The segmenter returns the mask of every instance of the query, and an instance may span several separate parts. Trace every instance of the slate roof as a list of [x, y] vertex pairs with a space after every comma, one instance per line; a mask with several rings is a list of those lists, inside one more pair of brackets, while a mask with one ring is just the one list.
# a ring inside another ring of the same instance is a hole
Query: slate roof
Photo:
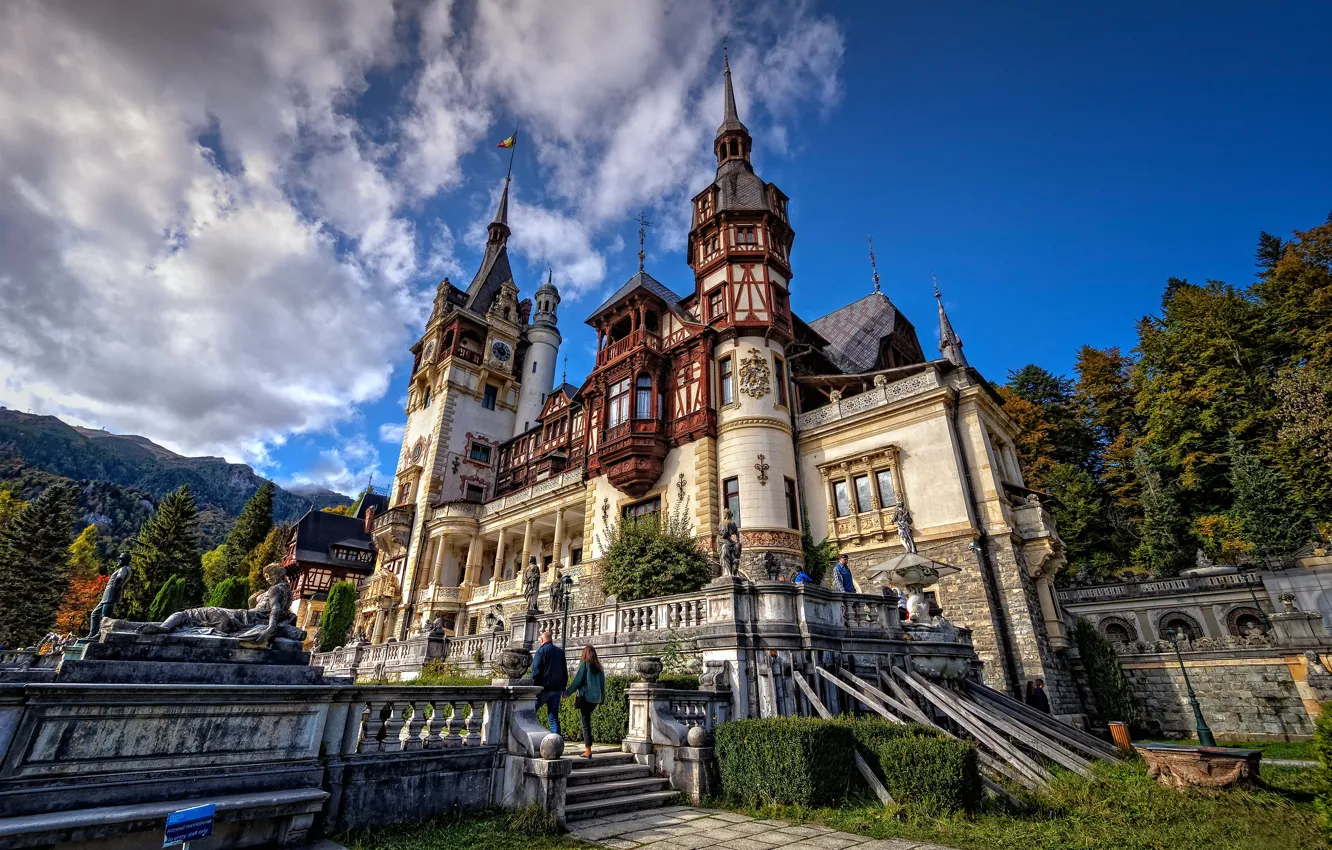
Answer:
[[563, 392], [569, 399], [573, 400], [581, 388], [566, 381], [554, 390], [554, 392]]
[[[337, 545], [365, 551], [374, 551], [370, 536], [366, 533], [364, 520], [311, 509], [296, 524], [295, 544], [297, 561], [334, 565], [341, 567], [349, 566], [345, 561], [334, 562], [329, 555], [330, 546]], [[373, 570], [373, 562], [365, 567], [367, 573]]]
[[767, 184], [755, 174], [751, 164], [739, 159], [732, 159], [721, 164], [717, 170], [717, 176], [714, 183], [718, 190], [717, 209], [721, 211], [750, 210], [769, 210]]
[[666, 303], [670, 311], [686, 321], [695, 322], [693, 318], [679, 306], [682, 298], [677, 294], [644, 271], [639, 271], [598, 307], [586, 320], [586, 324], [593, 324], [593, 320], [619, 302], [637, 289], [642, 288]]
[[503, 283], [514, 278], [507, 255], [507, 242], [489, 242], [479, 270], [466, 292], [465, 308], [484, 316], [497, 296]]
[[883, 338], [900, 329], [912, 327], [883, 293], [872, 293], [827, 315], [809, 322], [809, 326], [829, 342], [823, 353], [832, 363], [845, 373], [851, 374], [871, 371], [877, 368]]

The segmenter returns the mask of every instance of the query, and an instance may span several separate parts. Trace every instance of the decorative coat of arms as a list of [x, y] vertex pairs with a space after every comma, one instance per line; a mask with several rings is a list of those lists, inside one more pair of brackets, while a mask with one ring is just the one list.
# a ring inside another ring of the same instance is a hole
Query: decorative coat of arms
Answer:
[[754, 398], [761, 398], [770, 392], [770, 370], [766, 358], [755, 348], [751, 348], [748, 357], [741, 361], [739, 370], [740, 388], [742, 392]]

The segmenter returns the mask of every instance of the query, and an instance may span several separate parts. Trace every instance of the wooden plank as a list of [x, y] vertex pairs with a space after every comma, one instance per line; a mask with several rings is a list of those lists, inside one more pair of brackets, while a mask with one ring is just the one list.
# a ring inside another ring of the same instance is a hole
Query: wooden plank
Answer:
[[820, 666], [815, 665], [816, 673], [867, 706], [877, 714], [895, 724], [905, 725], [905, 722], [895, 716], [876, 700], [856, 690]]
[[[862, 776], [883, 805], [894, 805], [895, 801], [860, 753], [857, 747], [853, 743], [853, 753], [857, 767]], [[799, 670], [792, 670], [792, 676], [798, 687], [807, 697], [823, 719], [829, 720], [834, 718]]]
[[963, 702], [966, 709], [980, 721], [989, 723], [1010, 736], [1016, 744], [1035, 751], [1066, 768], [1086, 777], [1091, 777], [1090, 763], [1079, 755], [1064, 748], [1055, 740], [1045, 735], [1043, 731], [1019, 724], [1016, 720], [1002, 716], [999, 712], [988, 709], [978, 701], [961, 699], [957, 694], [952, 695]]
[[903, 706], [898, 704], [897, 698], [890, 696], [866, 680], [849, 671], [843, 671], [843, 675], [854, 684], [861, 688], [872, 697], [878, 700], [887, 708], [902, 716], [910, 718], [912, 714]]
[[1046, 771], [999, 736], [993, 734], [984, 726], [956, 707], [951, 700], [940, 699], [916, 681], [913, 673], [896, 668], [891, 672], [923, 696], [974, 737], [981, 744], [1003, 759], [1007, 763], [1034, 781], [1044, 786], [1051, 777]]
[[964, 684], [971, 695], [987, 701], [1027, 725], [1038, 728], [1094, 757], [1113, 762], [1121, 759], [1121, 753], [1112, 745], [1075, 727], [1029, 707], [1003, 693], [974, 682], [968, 681]]
[[911, 717], [921, 724], [939, 727], [915, 702], [888, 674], [880, 670], [880, 678], [893, 692]]

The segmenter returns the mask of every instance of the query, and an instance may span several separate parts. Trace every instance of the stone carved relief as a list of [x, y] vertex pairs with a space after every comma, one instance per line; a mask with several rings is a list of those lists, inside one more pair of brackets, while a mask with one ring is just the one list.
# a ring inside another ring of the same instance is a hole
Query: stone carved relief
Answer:
[[748, 357], [741, 360], [739, 369], [740, 391], [756, 399], [766, 396], [770, 391], [770, 369], [766, 357], [755, 348], [751, 348]]
[[757, 479], [762, 486], [766, 486], [768, 479], [768, 472], [770, 465], [766, 463], [766, 459], [764, 454], [761, 453], [757, 455], [757, 462], [754, 466], [758, 473]]

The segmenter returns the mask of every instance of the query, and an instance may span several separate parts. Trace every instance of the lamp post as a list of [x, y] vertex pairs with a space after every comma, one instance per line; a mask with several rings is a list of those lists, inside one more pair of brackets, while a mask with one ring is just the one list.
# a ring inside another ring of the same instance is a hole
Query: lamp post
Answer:
[[1201, 746], [1212, 747], [1217, 746], [1213, 735], [1204, 718], [1181, 655], [1178, 638], [1179, 634], [1179, 629], [1169, 629], [1168, 634], [1176, 654], [1186, 686], [1189, 701], [1193, 710], [1198, 739]]
[[571, 591], [575, 583], [572, 576], [566, 575], [561, 578], [561, 604], [563, 611], [563, 620], [561, 630], [561, 650], [565, 649], [567, 644], [567, 628], [571, 599]]

